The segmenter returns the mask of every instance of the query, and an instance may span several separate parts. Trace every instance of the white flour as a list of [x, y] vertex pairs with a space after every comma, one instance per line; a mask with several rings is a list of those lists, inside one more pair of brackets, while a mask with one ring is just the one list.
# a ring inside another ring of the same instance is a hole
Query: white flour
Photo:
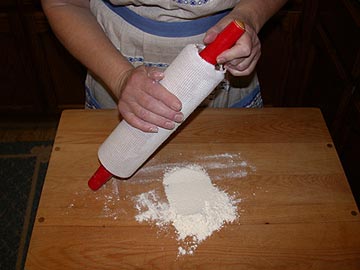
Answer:
[[179, 255], [192, 254], [197, 247], [197, 245], [211, 235], [213, 232], [221, 229], [225, 223], [233, 222], [237, 217], [237, 211], [236, 202], [231, 199], [225, 192], [218, 189], [212, 185], [211, 180], [207, 173], [201, 167], [194, 165], [190, 165], [185, 167], [177, 167], [165, 173], [163, 183], [168, 203], [160, 202], [154, 190], [141, 194], [136, 198], [136, 207], [140, 213], [136, 216], [136, 220], [140, 222], [145, 221], [153, 221], [160, 227], [171, 223], [175, 228], [179, 242]]
[[[178, 238], [178, 255], [192, 254], [200, 243], [210, 236], [213, 232], [221, 229], [225, 224], [233, 221], [236, 217], [237, 212], [243, 212], [243, 209], [237, 210], [236, 204], [239, 202], [214, 186], [211, 182], [220, 184], [224, 180], [238, 181], [256, 172], [256, 167], [251, 164], [239, 153], [223, 153], [212, 155], [192, 155], [182, 158], [183, 162], [178, 162], [178, 156], [183, 156], [181, 152], [165, 162], [154, 159], [146, 166], [137, 172], [136, 177], [125, 184], [129, 185], [150, 184], [156, 182], [163, 184], [166, 200], [158, 188], [137, 195], [133, 194], [132, 189], [123, 189], [121, 181], [114, 179], [110, 181], [95, 193], [84, 186], [84, 190], [75, 192], [63, 214], [68, 215], [76, 215], [79, 210], [89, 208], [88, 201], [96, 199], [98, 207], [93, 209], [94, 215], [104, 219], [120, 220], [129, 214], [124, 206], [129, 199], [134, 201], [138, 212], [135, 218], [140, 222], [148, 222], [155, 225], [159, 230], [167, 233], [172, 226], [175, 230]], [[253, 190], [250, 194], [254, 197], [261, 187], [252, 186]], [[198, 160], [203, 168], [194, 165]], [[188, 174], [197, 176], [189, 178]], [[242, 200], [248, 198], [242, 195]], [[233, 195], [239, 197], [238, 192]], [[208, 174], [212, 176], [210, 181]], [[193, 204], [189, 203], [194, 199]], [[199, 193], [195, 191], [201, 189]]]
[[[190, 159], [186, 162], [180, 162], [176, 161], [172, 162], [165, 162], [159, 163], [155, 162], [146, 166], [137, 172], [137, 174], [142, 181], [136, 180], [131, 183], [137, 184], [140, 182], [150, 182], [154, 181], [153, 177], [154, 173], [160, 173], [168, 168], [177, 167], [183, 167], [188, 166], [195, 163], [200, 160], [203, 167], [208, 172], [217, 175], [212, 178], [213, 181], [220, 181], [224, 179], [237, 179], [245, 177], [250, 174], [257, 170], [253, 165], [248, 164], [247, 160], [244, 160], [240, 153], [224, 153], [220, 154], [212, 155], [197, 156], [196, 159]], [[182, 153], [178, 153], [179, 156], [182, 156]]]

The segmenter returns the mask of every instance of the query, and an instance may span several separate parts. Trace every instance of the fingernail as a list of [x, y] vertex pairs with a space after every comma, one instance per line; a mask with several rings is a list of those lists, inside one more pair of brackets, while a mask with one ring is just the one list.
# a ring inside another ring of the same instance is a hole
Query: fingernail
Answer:
[[184, 117], [182, 113], [178, 114], [176, 114], [174, 118], [175, 121], [179, 123], [183, 121]]
[[175, 128], [175, 124], [172, 122], [169, 121], [165, 123], [165, 127], [168, 129], [174, 129]]
[[217, 58], [217, 63], [220, 64], [224, 63], [226, 60], [223, 58]]
[[158, 133], [158, 127], [150, 127], [149, 132], [154, 133]]
[[182, 107], [181, 103], [174, 103], [176, 104], [172, 104], [171, 107], [172, 109], [176, 111], [180, 111]]
[[157, 82], [161, 81], [164, 77], [164, 73], [160, 71], [155, 70], [151, 70], [153, 71], [150, 71], [147, 73], [148, 77], [152, 79], [156, 82]]

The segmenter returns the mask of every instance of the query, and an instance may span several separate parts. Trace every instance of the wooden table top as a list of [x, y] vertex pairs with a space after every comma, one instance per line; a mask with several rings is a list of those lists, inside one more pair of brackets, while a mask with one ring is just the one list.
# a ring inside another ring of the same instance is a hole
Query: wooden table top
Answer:
[[[332, 141], [319, 110], [311, 108], [266, 108], [262, 109], [207, 109], [195, 112], [167, 143], [160, 148], [130, 180], [111, 180], [96, 193], [87, 188], [88, 179], [98, 167], [97, 152], [99, 146], [116, 126], [119, 120], [115, 110], [69, 110], [63, 112], [54, 145], [43, 189], [26, 261], [26, 270], [55, 269], [291, 269], [360, 269], [360, 216]], [[154, 224], [137, 222], [134, 217], [138, 213], [135, 207], [134, 197], [150, 190], [157, 190], [164, 198], [162, 180], [165, 169], [194, 162], [205, 169], [216, 186], [242, 200], [238, 205], [239, 218], [233, 223], [227, 225], [200, 244], [193, 255], [178, 256], [178, 244], [172, 225], [161, 231]]]

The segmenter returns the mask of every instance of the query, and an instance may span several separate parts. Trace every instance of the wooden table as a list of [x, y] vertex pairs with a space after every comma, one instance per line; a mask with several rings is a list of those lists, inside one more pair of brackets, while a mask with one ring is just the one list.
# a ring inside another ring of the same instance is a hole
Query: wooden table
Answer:
[[[129, 180], [112, 180], [95, 193], [87, 188], [87, 181], [98, 166], [97, 149], [119, 121], [117, 112], [109, 110], [70, 110], [63, 113], [58, 130], [43, 190], [26, 262], [26, 270], [55, 269], [291, 269], [360, 269], [360, 215], [326, 126], [319, 110], [310, 108], [267, 108], [263, 109], [208, 109], [194, 113], [173, 137]], [[165, 231], [152, 224], [137, 222], [134, 196], [155, 189], [162, 195], [163, 186], [161, 182], [165, 169], [186, 164], [196, 163], [204, 167], [217, 187], [242, 199], [238, 206], [239, 219], [216, 232], [199, 245], [194, 255], [178, 256], [178, 245], [173, 227], [169, 226]]]

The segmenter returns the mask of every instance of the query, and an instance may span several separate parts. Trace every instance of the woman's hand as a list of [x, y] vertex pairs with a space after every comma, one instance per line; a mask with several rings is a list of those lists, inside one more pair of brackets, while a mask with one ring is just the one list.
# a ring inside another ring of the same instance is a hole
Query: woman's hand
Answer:
[[[261, 45], [259, 39], [255, 30], [250, 24], [245, 23], [245, 27], [246, 31], [239, 39], [233, 47], [225, 51], [218, 56], [217, 59], [218, 64], [224, 64], [224, 66], [229, 72], [235, 76], [245, 76], [251, 74], [255, 67], [260, 57], [261, 53]], [[204, 43], [207, 44], [211, 43], [222, 30], [231, 22], [231, 18], [227, 18], [211, 28], [207, 32], [204, 38]]]
[[175, 128], [175, 122], [181, 123], [184, 117], [182, 113], [180, 112], [182, 105], [179, 99], [160, 84], [159, 82], [163, 77], [164, 75], [162, 71], [158, 69], [142, 66], [129, 70], [124, 76], [125, 77], [119, 87], [120, 91], [118, 106], [119, 111], [124, 119], [131, 125], [145, 132], [157, 132], [159, 127], [167, 129], [171, 129]]

